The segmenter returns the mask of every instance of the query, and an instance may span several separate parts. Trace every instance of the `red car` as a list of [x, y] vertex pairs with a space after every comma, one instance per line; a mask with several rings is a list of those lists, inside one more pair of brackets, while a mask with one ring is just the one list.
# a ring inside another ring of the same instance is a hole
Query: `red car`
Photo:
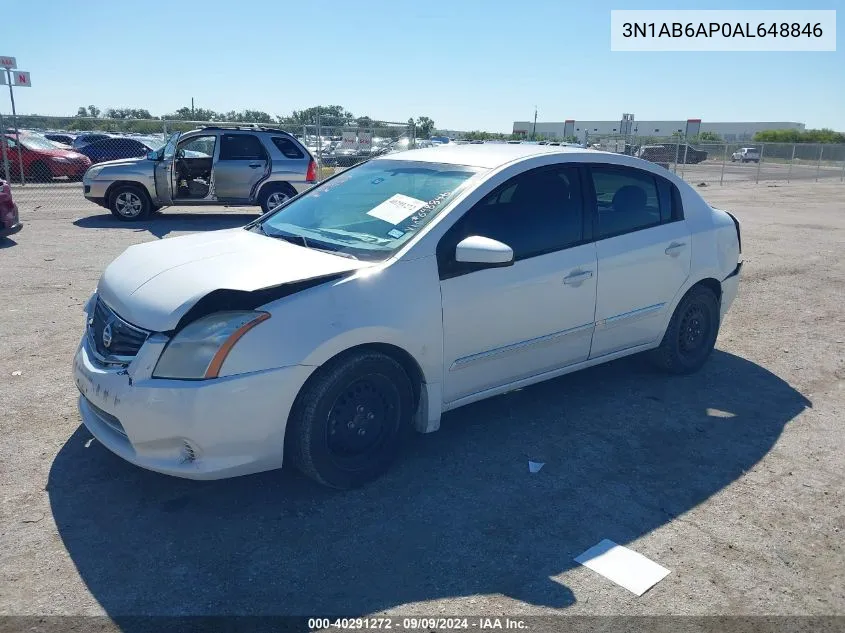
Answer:
[[[18, 137], [21, 149], [21, 156], [26, 180], [37, 182], [48, 182], [57, 177], [65, 176], [72, 180], [81, 180], [85, 172], [91, 164], [90, 159], [80, 153], [66, 149], [40, 135], [21, 133]], [[12, 180], [18, 179], [20, 171], [18, 153], [18, 142], [13, 134], [7, 134], [0, 138], [0, 143], [5, 144], [10, 173]], [[0, 155], [0, 163], [2, 163], [2, 155]]]
[[0, 178], [0, 239], [16, 233], [23, 227], [19, 220], [18, 209], [12, 198], [11, 189], [8, 183]]

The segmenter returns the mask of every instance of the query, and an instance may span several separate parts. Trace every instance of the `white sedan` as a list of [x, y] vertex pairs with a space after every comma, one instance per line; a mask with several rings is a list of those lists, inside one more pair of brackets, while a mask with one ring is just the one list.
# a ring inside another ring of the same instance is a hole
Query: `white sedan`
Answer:
[[380, 157], [338, 174], [244, 227], [134, 245], [108, 266], [86, 308], [87, 327], [73, 361], [83, 423], [104, 446], [134, 464], [163, 473], [197, 479], [219, 478], [278, 468], [288, 460], [317, 481], [341, 489], [362, 484], [385, 472], [413, 431], [435, 432], [444, 411], [570, 372], [646, 350], [670, 373], [690, 373], [700, 368], [713, 349], [721, 320], [737, 295], [740, 267], [740, 225], [728, 212], [712, 208], [683, 180], [654, 164], [627, 156], [584, 149], [502, 144], [448, 145]]

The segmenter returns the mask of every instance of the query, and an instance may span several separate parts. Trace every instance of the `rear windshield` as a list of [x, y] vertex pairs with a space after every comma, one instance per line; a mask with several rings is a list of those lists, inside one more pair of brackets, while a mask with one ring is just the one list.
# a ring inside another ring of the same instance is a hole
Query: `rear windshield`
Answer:
[[261, 230], [267, 235], [297, 242], [307, 247], [321, 248], [369, 260], [385, 259], [441, 212], [472, 177], [484, 170], [457, 165], [395, 160], [374, 160], [345, 171], [317, 186], [265, 218], [261, 223]]

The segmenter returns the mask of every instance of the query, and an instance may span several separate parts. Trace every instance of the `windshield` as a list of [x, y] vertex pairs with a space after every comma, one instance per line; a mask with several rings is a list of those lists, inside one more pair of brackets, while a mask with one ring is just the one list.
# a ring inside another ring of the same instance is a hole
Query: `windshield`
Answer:
[[305, 246], [324, 249], [368, 260], [381, 260], [389, 256], [441, 211], [471, 177], [485, 170], [455, 165], [395, 160], [374, 160], [345, 171], [308, 191], [261, 221], [260, 230], [268, 236], [290, 239]]
[[154, 160], [172, 159], [175, 154], [176, 144], [181, 133], [179, 132], [175, 132], [168, 138], [167, 142], [160, 147], [155, 152], [155, 156]]
[[21, 135], [19, 138], [20, 143], [27, 149], [53, 150], [62, 149], [67, 149], [44, 137], [36, 135]]

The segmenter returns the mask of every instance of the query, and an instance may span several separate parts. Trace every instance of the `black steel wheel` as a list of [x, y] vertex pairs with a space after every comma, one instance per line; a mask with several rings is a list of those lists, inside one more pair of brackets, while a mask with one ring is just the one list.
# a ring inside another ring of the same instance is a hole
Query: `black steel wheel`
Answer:
[[342, 356], [316, 372], [300, 393], [291, 413], [286, 434], [286, 454], [302, 472], [318, 482], [331, 487], [345, 489], [360, 486], [382, 475], [396, 458], [411, 431], [414, 402], [413, 389], [407, 373], [396, 360], [379, 352], [364, 350]]
[[715, 345], [720, 322], [719, 300], [712, 290], [702, 285], [696, 285], [683, 298], [677, 307], [667, 328], [660, 346], [654, 352], [653, 357], [659, 367], [670, 373], [683, 374], [692, 373], [700, 369], [709, 357]]

